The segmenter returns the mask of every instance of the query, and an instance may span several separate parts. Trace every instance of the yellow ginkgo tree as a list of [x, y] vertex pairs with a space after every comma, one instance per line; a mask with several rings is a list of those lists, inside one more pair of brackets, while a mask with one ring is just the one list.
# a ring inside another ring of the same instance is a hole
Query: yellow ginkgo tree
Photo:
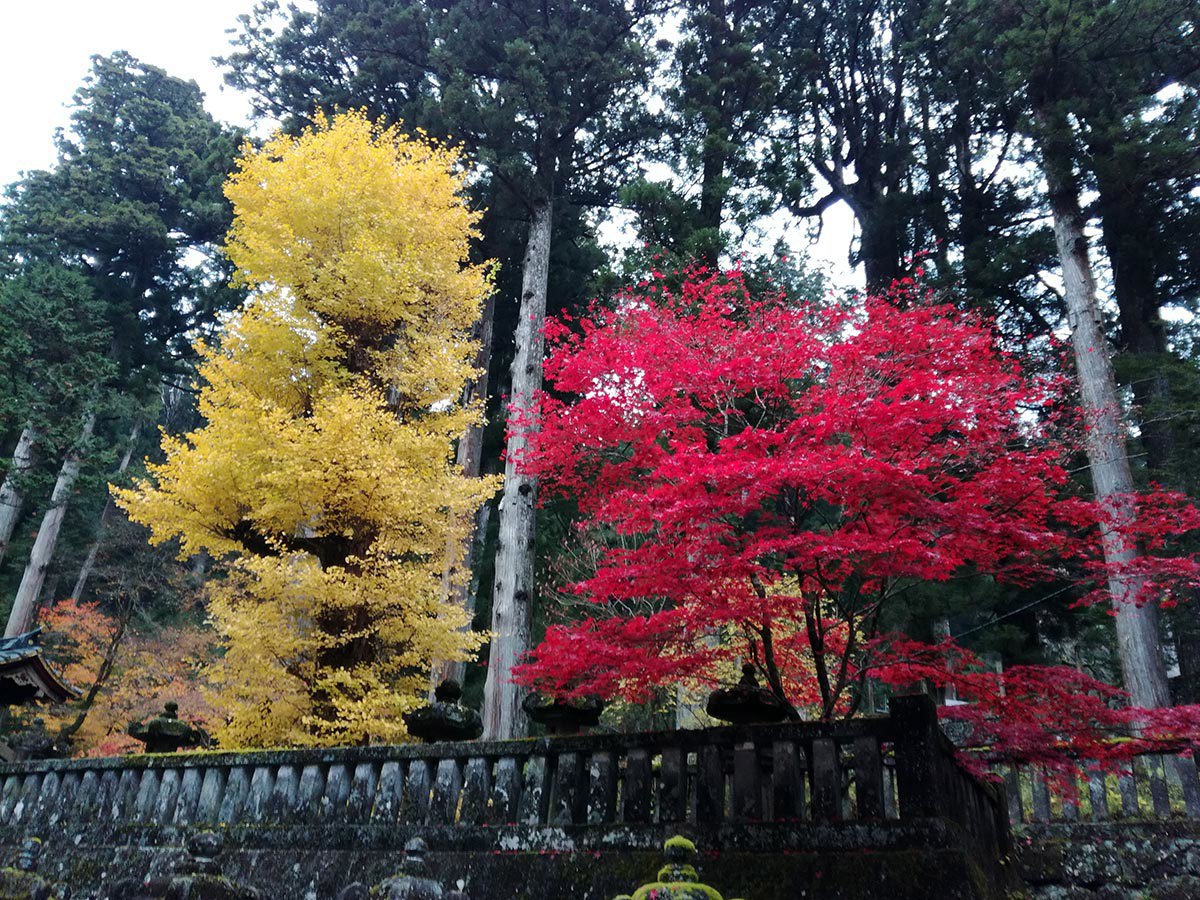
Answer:
[[461, 388], [474, 374], [471, 329], [490, 284], [489, 269], [468, 259], [478, 215], [465, 204], [461, 161], [453, 150], [348, 113], [322, 120], [298, 137], [278, 135], [258, 150], [247, 149], [225, 189], [236, 215], [225, 249], [252, 298], [228, 323], [219, 346], [200, 346], [200, 409], [206, 424], [181, 439], [164, 437], [165, 462], [149, 466], [149, 479], [116, 494], [131, 518], [149, 527], [156, 542], [178, 537], [183, 556], [205, 551], [226, 561], [223, 578], [214, 581], [209, 610], [225, 650], [210, 672], [215, 704], [227, 719], [216, 734], [225, 746], [358, 743], [405, 738], [402, 713], [422, 702], [432, 661], [461, 659], [479, 646], [460, 607], [443, 601], [440, 586], [446, 543], [497, 486], [496, 480], [465, 478], [453, 463], [453, 443], [482, 412], [460, 404]]

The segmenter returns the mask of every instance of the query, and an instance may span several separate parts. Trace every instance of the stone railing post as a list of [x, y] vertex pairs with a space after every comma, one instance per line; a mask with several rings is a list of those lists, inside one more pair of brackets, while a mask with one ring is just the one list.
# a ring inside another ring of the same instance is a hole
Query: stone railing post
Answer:
[[936, 817], [944, 814], [944, 795], [941, 789], [943, 754], [935, 704], [927, 694], [892, 697], [890, 703], [890, 717], [893, 723], [895, 739], [896, 769], [901, 818]]

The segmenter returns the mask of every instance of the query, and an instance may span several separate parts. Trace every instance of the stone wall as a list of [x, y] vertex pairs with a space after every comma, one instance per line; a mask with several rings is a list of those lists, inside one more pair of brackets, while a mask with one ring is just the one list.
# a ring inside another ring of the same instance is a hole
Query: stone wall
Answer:
[[1200, 822], [1127, 823], [1034, 824], [1020, 829], [1015, 836], [1018, 865], [1034, 900], [1195, 900], [1200, 897]]
[[[608, 900], [651, 880], [662, 863], [661, 845], [665, 837], [681, 831], [698, 843], [700, 877], [727, 897], [749, 900], [873, 900], [884, 897], [894, 900], [1002, 900], [1006, 894], [984, 872], [952, 824], [933, 822], [914, 825], [742, 825], [711, 828], [642, 827], [634, 828], [492, 829], [343, 827], [328, 825], [297, 826], [285, 829], [236, 826], [224, 831], [227, 848], [219, 858], [220, 870], [229, 878], [260, 890], [269, 900], [331, 900], [352, 880], [374, 885], [397, 872], [405, 841], [417, 834], [430, 843], [430, 872], [447, 887], [459, 887], [475, 900]], [[46, 832], [40, 874], [71, 885], [77, 898], [104, 898], [119, 879], [164, 876], [184, 856], [185, 830], [120, 827], [107, 830], [86, 829]], [[9, 863], [15, 855], [17, 834], [0, 826], [0, 862]]]

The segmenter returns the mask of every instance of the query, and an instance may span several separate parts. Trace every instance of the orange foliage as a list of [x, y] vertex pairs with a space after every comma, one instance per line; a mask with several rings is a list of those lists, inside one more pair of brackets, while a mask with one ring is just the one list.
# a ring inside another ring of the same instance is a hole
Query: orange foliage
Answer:
[[[215, 721], [215, 713], [202, 692], [199, 669], [210, 653], [211, 631], [197, 625], [174, 625], [140, 629], [128, 628], [119, 643], [112, 671], [100, 689], [82, 727], [73, 736], [74, 755], [101, 756], [141, 751], [142, 745], [125, 734], [129, 721], [155, 715], [169, 699], [177, 701], [182, 717], [203, 727]], [[64, 600], [40, 615], [47, 632], [47, 656], [85, 697], [96, 680], [120, 623], [93, 603]], [[56, 707], [43, 716], [51, 733], [74, 721], [80, 709], [79, 701]]]

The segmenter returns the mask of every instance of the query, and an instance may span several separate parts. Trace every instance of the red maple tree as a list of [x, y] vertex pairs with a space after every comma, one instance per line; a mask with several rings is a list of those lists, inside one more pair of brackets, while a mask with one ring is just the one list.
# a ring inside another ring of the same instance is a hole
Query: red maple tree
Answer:
[[[546, 494], [572, 495], [588, 525], [618, 533], [593, 573], [572, 588], [596, 605], [586, 620], [551, 627], [517, 678], [552, 694], [643, 697], [652, 686], [711, 676], [734, 658], [756, 660], [770, 689], [798, 715], [804, 707], [823, 720], [855, 713], [867, 681], [955, 683], [981, 742], [1033, 758], [1071, 731], [1098, 743], [1129, 720], [1110, 688], [1071, 670], [1009, 669], [1002, 681], [959, 647], [922, 645], [884, 630], [889, 608], [914, 585], [974, 575], [1028, 586], [1051, 578], [1092, 579], [1088, 599], [1103, 591], [1096, 528], [1103, 511], [1072, 493], [1066, 465], [1069, 455], [1053, 424], [1062, 400], [1062, 381], [1028, 376], [1014, 358], [1000, 350], [989, 322], [908, 290], [851, 304], [792, 303], [781, 297], [752, 298], [739, 274], [698, 272], [676, 289], [657, 277], [578, 320], [551, 321], [538, 434], [521, 464], [539, 476]], [[1197, 511], [1176, 494], [1140, 498], [1140, 536], [1168, 555], [1171, 536], [1198, 526]], [[1196, 558], [1183, 555], [1140, 562], [1151, 578], [1140, 602], [1169, 602], [1200, 579]]]

